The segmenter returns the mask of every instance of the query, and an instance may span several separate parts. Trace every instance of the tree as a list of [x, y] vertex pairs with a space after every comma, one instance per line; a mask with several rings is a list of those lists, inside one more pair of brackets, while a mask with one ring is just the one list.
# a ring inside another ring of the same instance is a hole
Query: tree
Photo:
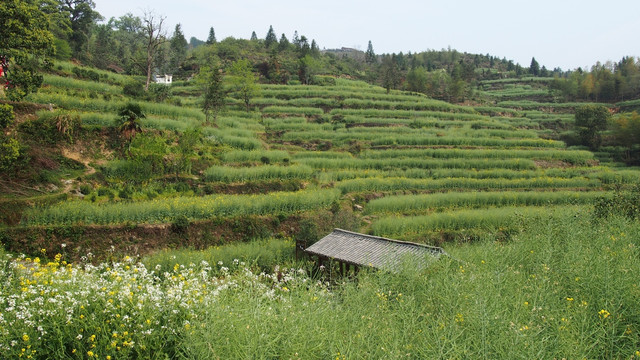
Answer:
[[252, 41], [256, 41], [258, 40], [257, 35], [254, 30], [253, 32], [252, 30], [252, 33], [250, 39]]
[[243, 100], [245, 104], [248, 113], [250, 110], [250, 100], [254, 97], [258, 95], [260, 89], [257, 84], [257, 80], [252, 70], [251, 65], [247, 59], [240, 59], [233, 63], [229, 71], [231, 78], [231, 84], [236, 96]]
[[94, 32], [95, 32], [95, 35], [91, 42], [90, 47], [93, 58], [92, 64], [96, 67], [102, 69], [106, 69], [110, 65], [117, 62], [113, 51], [117, 46], [114, 36], [114, 30], [107, 24], [96, 25]]
[[290, 43], [284, 33], [281, 36], [281, 37], [278, 44], [278, 51], [283, 51], [288, 49], [290, 45]]
[[582, 144], [594, 150], [600, 146], [601, 142], [601, 132], [607, 129], [607, 125], [610, 115], [608, 108], [602, 105], [584, 105], [577, 108], [575, 112], [575, 127], [581, 140]]
[[74, 56], [81, 58], [86, 58], [88, 41], [90, 37], [91, 30], [97, 20], [102, 19], [102, 16], [97, 12], [93, 10], [95, 7], [93, 0], [57, 0], [60, 4], [60, 12], [67, 15], [70, 21], [71, 27], [71, 33], [69, 38], [69, 42], [73, 51]]
[[624, 161], [630, 165], [636, 165], [640, 164], [640, 116], [635, 110], [631, 113], [624, 113], [615, 117], [611, 123], [612, 137], [615, 144], [624, 148], [625, 152]]
[[153, 66], [157, 55], [161, 47], [166, 41], [165, 35], [162, 28], [165, 18], [165, 17], [156, 15], [151, 11], [146, 11], [143, 18], [143, 32], [145, 40], [145, 47], [146, 53], [144, 65], [145, 65], [146, 77], [145, 91], [148, 90], [153, 70]]
[[222, 81], [222, 77], [220, 73], [220, 70], [216, 64], [210, 67], [205, 66], [200, 69], [199, 80], [204, 88], [203, 97], [203, 111], [205, 114], [207, 124], [210, 118], [210, 114], [213, 114], [213, 120], [216, 121], [218, 112], [223, 109], [225, 104], [224, 100], [226, 93]]
[[369, 40], [367, 48], [365, 55], [365, 60], [367, 64], [372, 64], [376, 62], [376, 56], [374, 52], [371, 40]]
[[187, 54], [188, 44], [181, 29], [181, 25], [177, 24], [175, 28], [174, 33], [170, 41], [169, 46], [169, 67], [168, 69], [170, 73], [176, 73], [186, 58]]
[[425, 69], [421, 66], [419, 66], [410, 70], [407, 75], [407, 89], [410, 91], [418, 92], [422, 93], [426, 93], [427, 87], [427, 73]]
[[538, 76], [540, 72], [540, 66], [538, 62], [536, 61], [535, 57], [533, 57], [529, 68], [529, 73], [535, 76]]
[[268, 48], [277, 43], [278, 41], [277, 37], [274, 31], [272, 26], [270, 25], [268, 32], [265, 38], [265, 47]]
[[311, 57], [312, 55], [315, 59], [316, 58], [320, 57], [320, 50], [314, 38], [311, 43], [310, 51]]
[[395, 54], [392, 56], [384, 56], [381, 68], [382, 82], [383, 86], [386, 90], [388, 94], [391, 89], [396, 87], [399, 81], [399, 72], [397, 64], [395, 60]]
[[144, 59], [144, 49], [143, 24], [140, 18], [130, 13], [128, 13], [116, 19], [111, 17], [107, 25], [114, 30], [113, 35], [115, 43], [115, 47], [110, 50], [115, 58], [119, 60], [118, 66], [122, 67], [125, 72], [129, 74], [145, 74]]
[[206, 39], [206, 44], [211, 45], [216, 43], [217, 41], [215, 36], [215, 32], [213, 27], [210, 27], [209, 34], [207, 40]]
[[12, 100], [19, 100], [31, 92], [35, 92], [42, 83], [43, 77], [39, 72], [41, 68], [48, 66], [51, 57], [55, 52], [52, 34], [49, 30], [49, 23], [46, 15], [37, 7], [22, 0], [5, 0], [0, 3], [0, 19], [4, 19], [0, 28], [0, 65], [3, 69], [4, 75], [3, 84], [7, 90], [7, 96]]
[[311, 55], [307, 55], [299, 59], [299, 66], [298, 77], [302, 84], [307, 85], [311, 84], [314, 74], [318, 72], [319, 68], [318, 62]]

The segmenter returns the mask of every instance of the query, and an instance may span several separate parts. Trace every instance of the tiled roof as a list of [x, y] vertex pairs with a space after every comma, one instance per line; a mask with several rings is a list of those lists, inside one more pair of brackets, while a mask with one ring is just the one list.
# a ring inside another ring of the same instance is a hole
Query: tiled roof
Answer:
[[392, 270], [404, 261], [417, 262], [417, 266], [422, 266], [431, 258], [436, 258], [445, 253], [443, 249], [436, 247], [384, 238], [352, 232], [340, 229], [335, 230], [305, 250], [309, 254], [332, 258], [343, 262], [357, 265], [388, 269]]

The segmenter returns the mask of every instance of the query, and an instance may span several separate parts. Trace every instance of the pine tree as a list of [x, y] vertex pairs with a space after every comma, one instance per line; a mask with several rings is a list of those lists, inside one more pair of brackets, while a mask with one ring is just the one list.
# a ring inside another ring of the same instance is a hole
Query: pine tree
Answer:
[[538, 76], [540, 71], [540, 67], [538, 63], [535, 58], [536, 57], [533, 57], [531, 63], [529, 70], [530, 73], [535, 76]]
[[255, 32], [256, 31], [252, 31], [251, 37], [250, 40], [252, 41], [256, 41], [258, 40], [257, 35]]
[[316, 58], [320, 56], [320, 51], [315, 39], [313, 39], [311, 45], [311, 55]]
[[295, 46], [299, 48], [301, 46], [300, 41], [299, 35], [297, 31], [298, 30], [294, 31], [294, 35], [292, 41]]
[[266, 36], [265, 41], [265, 45], [268, 49], [269, 48], [274, 44], [277, 43], [277, 37], [274, 31], [272, 26], [270, 24], [270, 27]]
[[206, 44], [211, 45], [211, 44], [215, 44], [217, 41], [215, 36], [215, 32], [213, 27], [210, 27], [208, 39], [206, 40]]
[[372, 42], [369, 40], [367, 48], [365, 55], [365, 59], [366, 63], [371, 64], [375, 62], [376, 62], [376, 56], [375, 54], [372, 46]]
[[217, 115], [224, 107], [225, 103], [224, 99], [226, 94], [223, 85], [220, 70], [216, 64], [210, 67], [203, 67], [200, 77], [200, 81], [202, 82], [204, 88], [203, 101], [203, 111], [205, 114], [207, 124], [210, 119], [210, 115], [213, 114], [213, 120], [216, 121]]
[[172, 73], [176, 72], [186, 58], [188, 43], [184, 35], [181, 30], [181, 24], [177, 24], [174, 31], [173, 35], [170, 41], [169, 48], [169, 66], [168, 71]]
[[283, 51], [289, 48], [290, 43], [284, 33], [283, 33], [279, 41], [278, 47], [278, 51]]

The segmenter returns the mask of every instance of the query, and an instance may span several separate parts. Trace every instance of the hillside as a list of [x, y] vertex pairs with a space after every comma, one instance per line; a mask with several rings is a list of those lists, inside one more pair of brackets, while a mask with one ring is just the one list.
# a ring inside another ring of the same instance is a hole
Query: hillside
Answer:
[[[46, 76], [44, 88], [26, 99], [34, 104], [26, 106], [14, 127], [22, 142], [30, 148], [23, 159], [29, 163], [10, 180], [4, 180], [4, 223], [10, 225], [7, 248], [22, 251], [56, 247], [60, 243], [78, 243], [78, 254], [88, 251], [100, 253], [106, 249], [143, 252], [175, 244], [203, 247], [232, 240], [294, 235], [312, 242], [334, 226], [432, 244], [453, 240], [469, 240], [488, 233], [507, 238], [522, 225], [517, 219], [550, 212], [565, 212], [611, 194], [606, 190], [612, 185], [637, 184], [640, 172], [620, 169], [606, 158], [585, 150], [569, 148], [560, 140], [571, 125], [573, 104], [550, 104], [544, 80], [486, 81], [482, 95], [495, 100], [492, 106], [462, 106], [431, 99], [421, 94], [393, 91], [357, 81], [330, 77], [323, 78], [322, 85], [261, 85], [248, 113], [240, 100], [228, 96], [226, 108], [214, 122], [207, 123], [199, 107], [200, 86], [187, 82], [173, 84], [164, 100], [132, 98], [118, 85], [129, 81], [127, 77], [62, 63]], [[117, 112], [133, 99], [147, 115], [140, 122], [142, 130], [129, 139], [114, 127]], [[120, 239], [104, 243], [87, 241], [87, 235]], [[82, 80], [81, 73], [95, 73], [99, 81]], [[61, 118], [66, 122], [65, 132], [58, 128]]]

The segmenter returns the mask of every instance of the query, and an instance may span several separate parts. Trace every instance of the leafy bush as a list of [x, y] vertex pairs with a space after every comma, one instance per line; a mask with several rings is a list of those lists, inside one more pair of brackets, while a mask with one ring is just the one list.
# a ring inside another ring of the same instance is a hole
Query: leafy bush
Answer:
[[7, 104], [0, 104], [0, 128], [5, 128], [11, 125], [15, 119], [15, 115], [13, 111], [13, 107], [11, 105]]
[[165, 85], [161, 84], [150, 84], [148, 94], [150, 99], [154, 101], [161, 102], [165, 100], [169, 97], [170, 91], [170, 86]]
[[123, 93], [126, 95], [133, 97], [142, 97], [144, 94], [144, 86], [141, 82], [133, 80], [128, 82], [123, 86]]
[[92, 188], [90, 185], [86, 184], [82, 184], [81, 186], [80, 184], [79, 190], [81, 194], [86, 195], [90, 194], [92, 190]]
[[618, 215], [626, 217], [630, 219], [640, 219], [640, 184], [636, 184], [627, 188], [617, 188], [614, 192], [613, 196], [608, 197], [604, 196], [599, 199], [595, 205], [594, 216], [600, 219], [608, 218], [615, 215]]
[[187, 217], [183, 215], [178, 215], [174, 220], [171, 225], [171, 229], [174, 233], [178, 233], [182, 234], [186, 232], [190, 224], [190, 222], [188, 218]]
[[7, 171], [13, 169], [17, 161], [20, 156], [20, 145], [18, 141], [14, 138], [8, 137], [3, 134], [0, 134], [0, 170]]

